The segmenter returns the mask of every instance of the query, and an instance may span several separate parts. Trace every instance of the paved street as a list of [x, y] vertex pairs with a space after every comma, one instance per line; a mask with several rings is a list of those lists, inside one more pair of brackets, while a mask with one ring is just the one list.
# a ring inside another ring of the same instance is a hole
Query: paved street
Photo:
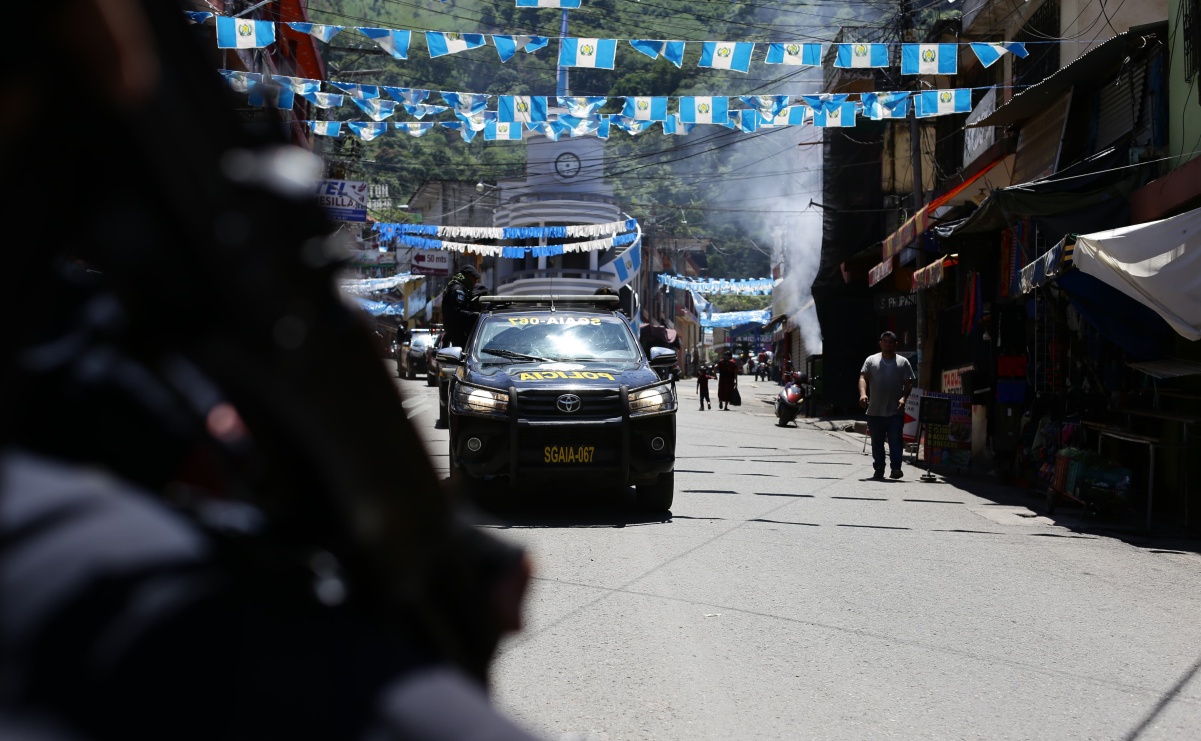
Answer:
[[[1201, 734], [1201, 556], [1155, 543], [1128, 542], [1038, 515], [1036, 498], [979, 482], [923, 484], [911, 467], [901, 481], [870, 481], [871, 463], [859, 437], [811, 427], [776, 429], [768, 403], [776, 387], [742, 378], [743, 408], [699, 412], [690, 382], [682, 382], [675, 504], [669, 519], [638, 514], [620, 494], [576, 489], [530, 493], [480, 523], [529, 548], [537, 567], [524, 632], [504, 646], [494, 674], [496, 702], [521, 722], [550, 739], [1196, 739]], [[446, 468], [446, 434], [433, 428], [437, 392], [420, 381], [398, 381], [437, 465]]]

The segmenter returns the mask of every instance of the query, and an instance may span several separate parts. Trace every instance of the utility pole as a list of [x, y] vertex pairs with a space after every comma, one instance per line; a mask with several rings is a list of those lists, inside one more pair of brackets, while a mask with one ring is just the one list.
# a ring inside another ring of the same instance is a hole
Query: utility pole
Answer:
[[[557, 73], [556, 96], [568, 96], [568, 68], [564, 66], [558, 66]], [[566, 38], [568, 31], [568, 9], [563, 9], [561, 13], [561, 20], [560, 39]]]
[[[922, 166], [921, 131], [916, 112], [916, 100], [910, 104], [910, 114], [908, 119], [913, 180], [913, 214], [917, 214], [924, 205], [924, 195]], [[919, 383], [922, 383], [923, 365], [922, 345], [925, 332], [925, 304], [923, 292], [918, 290], [915, 300], [915, 347], [914, 364], [917, 368]], [[910, 41], [905, 37], [913, 28], [913, 15], [912, 0], [900, 0], [900, 13], [902, 41]], [[923, 250], [916, 248], [915, 268], [920, 270], [925, 264], [925, 255]]]

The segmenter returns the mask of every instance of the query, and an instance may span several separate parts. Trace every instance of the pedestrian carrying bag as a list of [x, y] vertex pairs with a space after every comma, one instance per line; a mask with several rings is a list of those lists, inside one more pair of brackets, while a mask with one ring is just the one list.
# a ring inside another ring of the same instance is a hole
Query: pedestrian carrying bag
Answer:
[[741, 398], [740, 393], [736, 385], [731, 391], [729, 399], [729, 405], [734, 406], [741, 406]]

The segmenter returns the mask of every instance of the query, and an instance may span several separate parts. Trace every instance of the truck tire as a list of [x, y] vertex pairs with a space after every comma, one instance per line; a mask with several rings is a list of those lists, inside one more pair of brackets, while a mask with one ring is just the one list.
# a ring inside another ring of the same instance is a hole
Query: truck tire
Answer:
[[674, 497], [674, 470], [660, 475], [656, 483], [648, 485], [641, 485], [636, 487], [636, 500], [640, 509], [652, 512], [665, 512], [670, 510]]

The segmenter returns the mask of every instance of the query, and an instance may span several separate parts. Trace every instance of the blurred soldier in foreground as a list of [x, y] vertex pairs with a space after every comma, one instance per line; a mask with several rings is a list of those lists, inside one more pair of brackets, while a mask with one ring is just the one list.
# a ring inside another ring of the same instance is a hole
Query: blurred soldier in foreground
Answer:
[[[213, 65], [186, 25], [179, 4], [162, 0], [49, 0], [28, 6], [26, 19], [46, 33], [11, 39], [0, 50], [5, 113], [0, 119], [0, 168], [34, 198], [0, 201], [8, 247], [0, 277], [0, 664], [0, 727], [44, 739], [528, 739], [490, 707], [485, 696], [488, 665], [501, 635], [517, 628], [529, 566], [520, 552], [460, 523], [452, 499], [441, 490], [373, 347], [369, 328], [335, 291], [331, 228], [311, 200], [319, 168], [310, 154], [239, 126]], [[65, 111], [50, 103], [65, 96], [74, 103]]]

